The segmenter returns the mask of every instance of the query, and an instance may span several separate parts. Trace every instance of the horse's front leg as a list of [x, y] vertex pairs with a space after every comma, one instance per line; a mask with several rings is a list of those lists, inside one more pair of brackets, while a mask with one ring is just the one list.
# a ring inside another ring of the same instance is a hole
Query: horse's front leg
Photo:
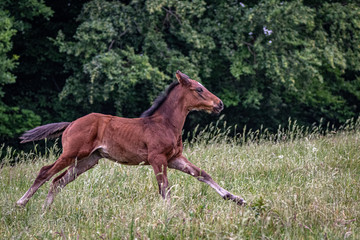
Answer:
[[161, 196], [165, 199], [170, 199], [170, 192], [168, 188], [169, 182], [168, 184], [167, 171], [167, 164], [166, 157], [161, 155], [156, 155], [158, 156], [154, 156], [149, 159], [149, 162], [153, 168], [159, 188], [159, 192]]
[[176, 169], [186, 173], [194, 177], [198, 180], [207, 184], [213, 188], [223, 199], [227, 200], [231, 200], [235, 202], [239, 205], [242, 205], [247, 203], [240, 197], [232, 194], [218, 185], [210, 176], [209, 174], [197, 167], [189, 161], [183, 156], [182, 156], [169, 161], [168, 166], [170, 168]]

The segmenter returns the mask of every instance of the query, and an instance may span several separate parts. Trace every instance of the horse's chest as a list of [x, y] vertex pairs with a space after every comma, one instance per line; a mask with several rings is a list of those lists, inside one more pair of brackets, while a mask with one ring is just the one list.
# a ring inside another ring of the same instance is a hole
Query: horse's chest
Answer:
[[171, 139], [172, 140], [162, 144], [163, 148], [160, 147], [159, 149], [159, 153], [161, 153], [165, 155], [168, 160], [176, 156], [181, 155], [183, 147], [182, 143], [181, 136], [180, 137]]

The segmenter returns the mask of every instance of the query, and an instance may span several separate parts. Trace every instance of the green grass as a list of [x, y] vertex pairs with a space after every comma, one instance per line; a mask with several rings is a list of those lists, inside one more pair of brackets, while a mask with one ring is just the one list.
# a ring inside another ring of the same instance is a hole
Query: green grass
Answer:
[[[172, 170], [168, 173], [171, 186], [171, 204], [164, 202], [159, 195], [155, 178], [152, 170], [149, 166], [132, 167], [119, 165], [103, 159], [97, 167], [83, 174], [74, 182], [68, 185], [56, 198], [50, 210], [42, 212], [41, 208], [47, 194], [49, 183], [42, 186], [24, 209], [18, 208], [14, 204], [25, 192], [32, 183], [41, 167], [56, 160], [57, 150], [52, 148], [43, 157], [39, 153], [17, 154], [8, 149], [2, 148], [3, 165], [0, 171], [0, 239], [360, 239], [360, 130], [359, 121], [347, 123], [339, 132], [318, 127], [302, 128], [293, 123], [272, 135], [265, 131], [245, 131], [235, 138], [226, 137], [228, 128], [219, 129], [215, 124], [198, 133], [198, 138], [185, 145], [184, 154], [195, 164], [205, 170], [222, 186], [231, 192], [242, 196], [249, 204], [243, 208], [231, 202], [222, 200], [220, 196], [208, 186], [185, 174]], [[9, 163], [15, 158], [23, 161], [13, 166]]]

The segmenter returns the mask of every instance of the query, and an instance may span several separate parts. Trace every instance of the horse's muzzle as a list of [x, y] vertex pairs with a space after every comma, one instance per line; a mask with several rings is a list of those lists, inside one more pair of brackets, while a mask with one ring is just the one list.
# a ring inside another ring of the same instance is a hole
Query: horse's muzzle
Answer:
[[213, 109], [213, 113], [218, 114], [223, 110], [224, 106], [223, 101], [222, 103], [221, 99], [217, 106], [216, 105]]

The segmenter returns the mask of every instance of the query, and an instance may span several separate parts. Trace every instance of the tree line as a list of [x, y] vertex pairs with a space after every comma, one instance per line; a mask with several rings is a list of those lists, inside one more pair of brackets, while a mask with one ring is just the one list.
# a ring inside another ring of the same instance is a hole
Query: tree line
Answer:
[[[291, 1], [269, 0], [256, 1], [216, 0], [194, 0], [190, 1], [162, 0], [105, 1], [101, 0], [82, 1], [20, 0], [5, 0], [0, 3], [0, 119], [0, 142], [15, 144], [19, 135], [24, 131], [42, 124], [61, 121], [71, 121], [90, 112], [98, 112], [127, 117], [137, 117], [150, 106], [152, 102], [174, 79], [174, 72], [179, 69], [201, 83], [223, 100], [225, 107], [223, 120], [229, 124], [257, 128], [262, 126], [275, 130], [279, 124], [286, 124], [289, 117], [304, 125], [309, 125], [321, 119], [337, 124], [343, 123], [348, 119], [360, 116], [360, 5], [357, 1], [315, 0]], [[215, 119], [203, 114], [197, 114], [190, 116], [185, 127], [189, 128], [199, 123], [205, 124]]]

